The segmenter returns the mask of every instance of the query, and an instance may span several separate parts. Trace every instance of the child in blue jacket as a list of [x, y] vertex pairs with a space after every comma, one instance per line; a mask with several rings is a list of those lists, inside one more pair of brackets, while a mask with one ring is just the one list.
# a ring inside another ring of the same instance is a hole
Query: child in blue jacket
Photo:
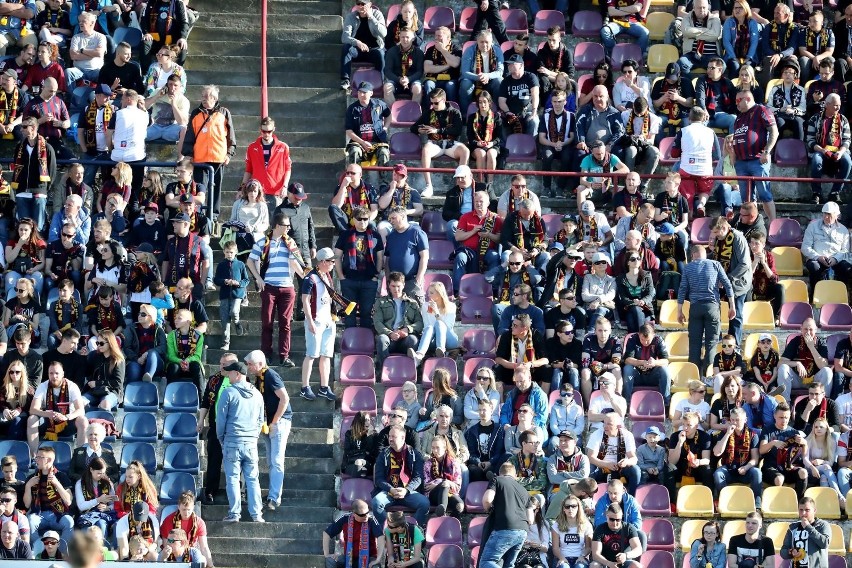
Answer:
[[224, 260], [218, 264], [214, 278], [214, 284], [219, 287], [220, 305], [220, 316], [223, 332], [223, 343], [221, 348], [225, 350], [229, 349], [231, 326], [232, 320], [238, 335], [244, 335], [244, 328], [240, 321], [240, 309], [242, 301], [246, 298], [249, 275], [246, 265], [236, 258], [237, 250], [236, 242], [230, 241], [223, 246]]

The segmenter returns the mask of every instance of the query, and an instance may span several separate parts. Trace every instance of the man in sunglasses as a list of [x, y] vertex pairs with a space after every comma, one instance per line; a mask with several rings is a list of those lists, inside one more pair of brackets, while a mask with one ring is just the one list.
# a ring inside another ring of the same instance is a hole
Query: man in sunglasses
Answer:
[[589, 568], [634, 568], [643, 566], [636, 560], [642, 555], [642, 548], [638, 530], [631, 524], [625, 522], [623, 508], [617, 503], [610, 503], [605, 512], [605, 522], [597, 525], [593, 534], [591, 548], [591, 555], [592, 561]]
[[[10, 521], [17, 525], [19, 537], [28, 544], [30, 540], [30, 526], [27, 517], [17, 508], [18, 496], [15, 487], [7, 485], [4, 477], [3, 482], [3, 486], [0, 490], [0, 526]], [[9, 456], [3, 457], [2, 467], [4, 471], [12, 465], [6, 461]], [[21, 487], [23, 491], [23, 482], [18, 482]]]
[[158, 558], [158, 562], [176, 562], [181, 563], [185, 562], [200, 563], [205, 561], [204, 557], [198, 549], [189, 546], [187, 534], [182, 528], [174, 528], [169, 532], [167, 537], [163, 542], [163, 546]]
[[332, 224], [339, 234], [354, 226], [354, 209], [360, 206], [368, 209], [370, 222], [375, 220], [378, 214], [378, 197], [374, 187], [363, 180], [362, 167], [357, 163], [352, 163], [347, 165], [337, 190], [332, 199], [328, 209], [329, 216]]
[[343, 23], [342, 42], [341, 81], [340, 86], [343, 91], [348, 91], [350, 87], [351, 66], [353, 62], [370, 62], [377, 71], [383, 75], [384, 67], [385, 39], [387, 28], [384, 16], [381, 10], [369, 0], [356, 0], [354, 8], [346, 16]]
[[388, 425], [377, 433], [375, 443], [377, 453], [388, 447], [389, 443], [389, 436], [391, 429], [398, 426], [404, 428], [405, 432], [405, 443], [410, 446], [419, 450], [420, 446], [420, 438], [414, 429], [406, 425], [408, 417], [408, 410], [403, 402], [399, 402], [393, 409], [391, 414], [388, 415]]
[[242, 180], [242, 184], [246, 184], [252, 179], [259, 181], [262, 185], [271, 220], [275, 210], [284, 200], [286, 189], [289, 185], [292, 171], [292, 162], [289, 146], [275, 135], [275, 120], [268, 116], [262, 118], [260, 122], [260, 136], [247, 147], [245, 161], [245, 170]]
[[82, 288], [82, 269], [84, 258], [84, 241], [76, 240], [79, 235], [73, 223], [64, 223], [57, 231], [59, 237], [49, 243], [45, 255], [45, 263], [44, 272], [47, 290], [57, 287], [62, 280], [69, 278], [72, 282], [72, 289], [76, 286]]
[[[325, 568], [331, 568], [362, 567], [366, 564], [368, 568], [379, 568], [383, 557], [385, 542], [380, 524], [370, 511], [369, 504], [361, 499], [355, 499], [352, 503], [351, 513], [342, 515], [335, 521], [328, 525], [323, 533], [322, 540], [323, 554], [325, 558]], [[338, 556], [334, 555], [334, 543], [342, 534], [344, 555]], [[361, 548], [365, 541], [368, 545], [366, 550]]]
[[[578, 447], [577, 440], [577, 435], [574, 430], [566, 429], [559, 432], [556, 438], [556, 450], [547, 460], [546, 464], [548, 480], [553, 486], [553, 493], [550, 498], [550, 502], [545, 517], [549, 519], [554, 519], [558, 516], [562, 503], [571, 494], [570, 485], [586, 478], [590, 470], [589, 460]], [[574, 402], [573, 406], [579, 408], [582, 415], [582, 408]], [[582, 433], [582, 424], [579, 429]]]

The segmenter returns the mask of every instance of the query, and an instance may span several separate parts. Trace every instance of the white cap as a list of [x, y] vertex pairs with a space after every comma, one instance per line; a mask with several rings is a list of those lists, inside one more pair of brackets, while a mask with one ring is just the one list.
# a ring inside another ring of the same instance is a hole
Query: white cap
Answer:
[[469, 166], [465, 165], [460, 165], [455, 169], [454, 177], [466, 177], [472, 175], [472, 172]]
[[822, 213], [838, 215], [840, 214], [840, 209], [837, 203], [832, 201], [827, 201], [824, 205], [822, 209]]

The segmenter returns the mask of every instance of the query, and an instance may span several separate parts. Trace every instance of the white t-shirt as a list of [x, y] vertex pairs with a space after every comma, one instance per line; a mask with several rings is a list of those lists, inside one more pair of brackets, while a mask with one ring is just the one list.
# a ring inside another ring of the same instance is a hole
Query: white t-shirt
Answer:
[[[39, 407], [44, 410], [44, 404], [49, 384], [49, 380], [44, 380], [36, 389], [34, 395], [34, 402], [38, 401]], [[73, 382], [65, 378], [68, 388], [68, 398], [71, 405], [76, 406], [77, 401], [81, 400], [81, 392], [78, 386]], [[58, 396], [61, 389], [54, 389], [54, 396]], [[62, 412], [64, 414], [70, 412], [70, 410]]]
[[113, 150], [111, 154], [111, 160], [118, 162], [132, 162], [146, 159], [145, 142], [149, 120], [149, 114], [135, 106], [123, 108], [115, 113], [115, 126], [113, 134]]
[[[603, 439], [603, 429], [601, 428], [590, 434], [587, 446], [587, 455], [590, 453], [595, 455], [599, 452]], [[618, 436], [609, 436], [606, 453], [603, 459], [605, 461], [617, 462], [618, 440]], [[635, 439], [631, 432], [622, 426], [621, 430], [621, 434], [624, 438], [624, 442], [625, 452], [636, 452]]]
[[[119, 519], [115, 526], [116, 536], [117, 543], [128, 543], [129, 523], [130, 515], [128, 514]], [[155, 515], [149, 514], [149, 519], [151, 520], [153, 529], [153, 536], [155, 543], [159, 537], [160, 531], [159, 522]]]
[[591, 523], [587, 523], [582, 533], [578, 527], [571, 527], [565, 532], [560, 531], [557, 521], [552, 521], [551, 525], [553, 530], [559, 535], [559, 544], [562, 555], [566, 558], [580, 558], [584, 550], [586, 537], [591, 539], [593, 532], [591, 527]]
[[[614, 410], [612, 403], [604, 398], [603, 396], [599, 396], [592, 399], [589, 405], [588, 413], [603, 414]], [[590, 432], [594, 432], [602, 428], [603, 424], [602, 422], [590, 422], [589, 425]], [[626, 409], [627, 407], [626, 400], [619, 395], [613, 395], [613, 397], [621, 401]]]
[[675, 405], [675, 411], [680, 411], [682, 415], [688, 412], [694, 412], [698, 414], [701, 422], [707, 421], [710, 411], [710, 406], [706, 401], [702, 401], [697, 405], [691, 402], [687, 399], [683, 399]]
[[680, 138], [681, 155], [680, 160], [680, 169], [692, 175], [701, 176], [707, 176], [713, 174], [713, 167], [712, 154], [716, 139], [716, 134], [711, 128], [699, 123], [693, 123], [681, 129]]
[[843, 420], [843, 425], [852, 426], [852, 393], [845, 393], [837, 398], [835, 402], [838, 408], [838, 412]]

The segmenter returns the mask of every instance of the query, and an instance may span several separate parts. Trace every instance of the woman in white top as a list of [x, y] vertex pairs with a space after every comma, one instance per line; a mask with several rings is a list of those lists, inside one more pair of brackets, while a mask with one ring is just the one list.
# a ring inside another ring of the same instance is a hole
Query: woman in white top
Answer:
[[474, 386], [468, 390], [464, 398], [464, 407], [465, 429], [471, 425], [479, 421], [478, 409], [479, 407], [479, 400], [484, 398], [491, 399], [493, 408], [492, 421], [499, 423], [499, 419], [501, 406], [501, 395], [496, 385], [494, 370], [485, 366], [478, 368], [473, 378]]
[[811, 433], [806, 437], [807, 450], [803, 462], [805, 467], [809, 474], [808, 486], [814, 486], [831, 487], [837, 493], [841, 508], [846, 509], [846, 497], [840, 490], [836, 474], [834, 472], [833, 467], [836, 461], [838, 443], [826, 418], [820, 417], [813, 422]]
[[269, 213], [260, 181], [252, 179], [238, 191], [238, 197], [233, 206], [230, 220], [243, 223], [256, 241], [261, 239], [269, 227]]
[[117, 499], [114, 487], [107, 474], [107, 464], [101, 457], [94, 457], [89, 463], [81, 479], [75, 483], [75, 493], [76, 505], [80, 512], [78, 519], [78, 525], [99, 526], [105, 535], [110, 533], [108, 532], [118, 519], [114, 504]]
[[183, 89], [186, 89], [186, 73], [182, 66], [176, 63], [177, 57], [181, 50], [175, 46], [165, 46], [161, 46], [156, 56], [156, 61], [151, 64], [147, 72], [145, 80], [145, 97], [151, 97], [156, 91], [165, 87], [169, 77], [172, 75], [176, 75], [180, 78]]
[[515, 565], [533, 567], [538, 566], [547, 567], [547, 553], [551, 545], [551, 534], [549, 523], [544, 519], [543, 508], [546, 499], [541, 494], [531, 495], [527, 514], [532, 516], [529, 526], [525, 543]]
[[456, 305], [449, 300], [444, 284], [440, 282], [433, 282], [427, 290], [428, 300], [422, 305], [421, 309], [424, 325], [421, 339], [417, 350], [409, 349], [408, 355], [418, 363], [423, 359], [434, 337], [436, 357], [443, 357], [448, 349], [453, 349], [459, 346], [459, 340], [454, 328], [456, 321]]
[[709, 422], [710, 406], [704, 399], [707, 388], [701, 381], [693, 380], [688, 383], [688, 398], [680, 400], [676, 405], [673, 413], [672, 426], [675, 431], [679, 429], [684, 423], [684, 415], [688, 412], [693, 412], [697, 414], [699, 418], [699, 428], [705, 431], [709, 429]]
[[583, 277], [582, 298], [587, 314], [587, 322], [586, 329], [588, 333], [592, 333], [595, 328], [595, 323], [599, 317], [605, 317], [611, 321], [615, 321], [614, 314], [616, 291], [616, 279], [606, 273], [610, 265], [610, 259], [605, 253], [597, 252], [593, 257], [591, 271]]
[[593, 531], [591, 524], [586, 516], [580, 501], [575, 495], [569, 494], [567, 498], [563, 501], [559, 515], [551, 524], [551, 534], [552, 550], [555, 562], [554, 568], [587, 568], [589, 561], [589, 556]]

